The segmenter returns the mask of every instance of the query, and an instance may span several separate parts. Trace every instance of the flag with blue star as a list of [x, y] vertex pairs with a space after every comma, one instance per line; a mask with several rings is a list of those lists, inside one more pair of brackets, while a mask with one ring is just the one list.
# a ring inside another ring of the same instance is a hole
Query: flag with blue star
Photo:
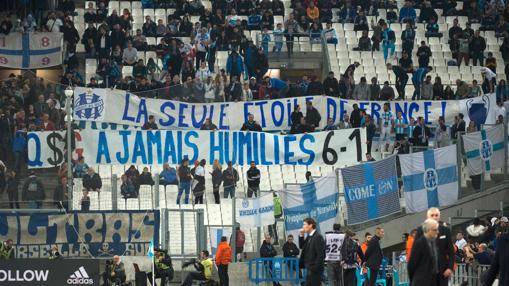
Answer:
[[452, 145], [446, 147], [409, 154], [399, 155], [406, 207], [407, 213], [420, 212], [432, 207], [440, 207], [450, 205], [457, 201], [459, 188], [458, 183], [458, 173], [456, 151], [457, 153], [456, 145]]
[[480, 131], [466, 134], [462, 136], [467, 161], [467, 165], [470, 175], [478, 175], [486, 171], [491, 171], [495, 169], [503, 168], [504, 160], [504, 125], [498, 125], [493, 127], [488, 127]]

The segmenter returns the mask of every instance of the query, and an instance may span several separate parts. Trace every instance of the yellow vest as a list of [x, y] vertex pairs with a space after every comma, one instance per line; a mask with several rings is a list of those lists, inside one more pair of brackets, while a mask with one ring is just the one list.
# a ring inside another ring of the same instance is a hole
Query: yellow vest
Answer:
[[205, 259], [200, 262], [204, 268], [204, 275], [207, 281], [208, 280], [212, 279], [212, 269], [213, 263], [211, 259], [210, 258], [206, 258], [208, 259]]

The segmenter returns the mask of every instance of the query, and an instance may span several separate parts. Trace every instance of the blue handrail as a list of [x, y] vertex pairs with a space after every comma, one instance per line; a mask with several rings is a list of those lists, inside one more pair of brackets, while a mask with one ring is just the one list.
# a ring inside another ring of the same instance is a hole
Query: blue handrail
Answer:
[[249, 260], [249, 280], [257, 285], [266, 282], [289, 282], [298, 285], [301, 281], [299, 270], [299, 263], [297, 258], [291, 258], [275, 257], [273, 258], [257, 258]]

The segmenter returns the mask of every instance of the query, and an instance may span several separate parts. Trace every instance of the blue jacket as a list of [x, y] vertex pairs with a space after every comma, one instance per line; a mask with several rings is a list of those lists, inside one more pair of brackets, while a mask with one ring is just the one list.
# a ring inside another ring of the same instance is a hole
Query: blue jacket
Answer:
[[162, 179], [168, 183], [172, 183], [177, 182], [177, 174], [175, 169], [173, 168], [169, 168], [171, 169], [166, 169], [161, 172], [160, 175], [161, 179]]
[[428, 72], [427, 68], [423, 67], [419, 67], [414, 73], [412, 77], [412, 82], [415, 83], [419, 84], [422, 83]]
[[399, 18], [399, 22], [404, 22], [402, 21], [408, 18], [412, 19], [413, 22], [415, 22], [416, 18], [416, 12], [414, 8], [410, 7], [404, 7], [400, 9]]
[[247, 24], [249, 26], [258, 26], [260, 25], [261, 17], [260, 15], [250, 15], [249, 17], [248, 15]]
[[230, 55], [227, 60], [227, 63], [226, 70], [228, 74], [231, 74], [232, 70], [232, 65], [235, 64], [238, 72], [239, 74], [244, 72], [244, 67], [243, 63], [242, 58], [239, 54], [237, 57], [237, 59], [235, 63], [233, 61], [233, 57]]
[[271, 88], [275, 89], [280, 90], [286, 87], [289, 84], [285, 81], [281, 80], [277, 78], [271, 78], [270, 80]]
[[17, 131], [15, 135], [15, 137], [13, 141], [13, 152], [25, 152], [26, 148], [26, 141], [25, 132], [21, 131]]

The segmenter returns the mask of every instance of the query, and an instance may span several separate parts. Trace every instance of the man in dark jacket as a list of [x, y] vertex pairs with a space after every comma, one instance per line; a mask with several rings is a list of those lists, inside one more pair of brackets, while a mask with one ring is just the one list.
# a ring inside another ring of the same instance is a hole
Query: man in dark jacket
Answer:
[[413, 131], [413, 135], [414, 145], [417, 146], [427, 147], [429, 143], [429, 139], [431, 135], [431, 132], [429, 128], [425, 125], [424, 120], [422, 117], [418, 117], [418, 124]]
[[376, 286], [376, 280], [378, 273], [383, 257], [383, 253], [380, 245], [380, 241], [384, 236], [384, 230], [378, 226], [375, 231], [375, 234], [368, 243], [368, 246], [365, 255], [365, 259], [364, 261], [367, 268], [368, 266], [370, 273], [369, 279], [367, 282], [366, 286]]
[[360, 110], [357, 104], [354, 104], [353, 106], [353, 110], [350, 115], [350, 122], [353, 128], [357, 128], [360, 127], [361, 123], [361, 115]]
[[[445, 223], [440, 221], [440, 210], [437, 208], [430, 208], [427, 212], [427, 218], [435, 220], [439, 223], [439, 237], [435, 240], [438, 250], [438, 286], [448, 286], [449, 278], [453, 275], [455, 253], [450, 230]], [[418, 227], [415, 239], [416, 241], [423, 235], [423, 231], [422, 227]]]
[[[325, 249], [325, 241], [323, 237], [316, 229], [316, 221], [311, 218], [306, 218], [303, 223], [303, 227], [300, 232], [299, 241], [299, 246], [302, 251], [299, 263], [300, 267], [308, 269], [305, 283], [306, 286], [314, 286], [321, 285], [321, 275], [324, 269]], [[306, 238], [304, 238], [304, 233], [308, 234]]]
[[247, 171], [248, 189], [247, 195], [250, 199], [253, 195], [256, 197], [258, 196], [260, 182], [261, 174], [260, 176], [260, 172], [259, 168], [258, 170], [254, 161], [251, 161], [250, 165], [250, 169]]
[[408, 263], [408, 270], [411, 286], [436, 286], [438, 283], [438, 249], [436, 244], [436, 240], [438, 236], [439, 226], [438, 222], [432, 219], [428, 219], [422, 224], [423, 235], [413, 243], [412, 254]]
[[95, 191], [99, 192], [102, 187], [102, 181], [99, 175], [95, 172], [94, 168], [90, 167], [89, 167], [86, 174], [83, 177], [83, 189], [89, 192], [91, 191]]
[[287, 240], [283, 245], [283, 257], [287, 257], [298, 258], [300, 251], [296, 244], [295, 244], [293, 235], [291, 234], [289, 234], [287, 238]]
[[36, 208], [41, 208], [42, 202], [45, 198], [45, 194], [43, 185], [41, 181], [37, 178], [34, 172], [31, 172], [30, 176], [26, 180], [23, 186], [22, 197], [23, 201], [28, 201], [30, 205]]
[[248, 121], [245, 122], [241, 128], [241, 131], [255, 131], [262, 132], [262, 129], [260, 125], [255, 121], [254, 120], [254, 115], [252, 114], [248, 114]]
[[325, 79], [323, 83], [323, 88], [326, 96], [339, 96], [339, 85], [338, 81], [334, 76], [334, 72], [330, 71], [327, 78]]
[[483, 286], [491, 286], [496, 278], [498, 273], [499, 277], [499, 285], [509, 285], [509, 234], [505, 233], [498, 238], [496, 242], [496, 252], [491, 265], [486, 275], [486, 281], [484, 281]]
[[432, 54], [431, 50], [429, 46], [427, 46], [425, 41], [422, 41], [420, 46], [417, 51], [417, 55], [418, 59], [419, 67], [427, 67], [429, 64], [429, 60], [432, 55]]
[[[268, 234], [265, 234], [265, 239], [262, 244], [260, 248], [260, 257], [263, 258], [272, 258], [276, 256], [277, 256], [277, 252], [271, 242], [272, 237]], [[264, 263], [267, 268], [267, 271], [272, 274], [273, 270], [273, 265], [270, 261], [266, 261], [268, 262]], [[273, 282], [273, 286], [277, 286], [282, 285], [277, 282]]]
[[471, 40], [470, 43], [469, 49], [471, 53], [473, 62], [473, 66], [477, 66], [478, 61], [480, 66], [483, 66], [484, 58], [484, 52], [486, 48], [486, 43], [485, 39], [481, 36], [480, 35], [480, 31], [478, 30], [476, 31], [475, 31], [474, 35]]
[[306, 104], [306, 122], [314, 128], [318, 128], [321, 120], [321, 116], [317, 109], [314, 107], [311, 101], [307, 101]]
[[69, 196], [68, 192], [67, 187], [68, 180], [67, 177], [61, 177], [60, 180], [60, 184], [56, 187], [54, 195], [54, 201], [57, 208], [62, 209], [68, 210], [68, 204]]
[[228, 198], [229, 195], [232, 198], [236, 197], [235, 196], [235, 192], [236, 184], [239, 179], [238, 172], [233, 168], [231, 160], [230, 162], [229, 160], [227, 168], [223, 171], [222, 175], [223, 181], [224, 194], [224, 198]]

